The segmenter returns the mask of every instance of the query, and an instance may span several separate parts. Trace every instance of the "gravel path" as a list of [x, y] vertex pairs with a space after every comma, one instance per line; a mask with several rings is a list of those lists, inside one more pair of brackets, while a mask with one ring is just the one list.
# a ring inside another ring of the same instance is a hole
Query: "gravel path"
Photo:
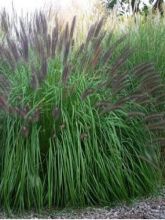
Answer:
[[60, 212], [62, 213], [57, 213], [53, 215], [50, 215], [50, 218], [93, 218], [97, 219], [98, 218], [102, 219], [109, 218], [130, 218], [128, 219], [134, 218], [134, 219], [138, 218], [144, 219], [148, 218], [153, 219], [157, 218], [158, 219], [164, 219], [165, 217], [165, 195], [164, 198], [150, 199], [152, 198], [142, 201], [138, 201], [134, 203], [134, 205], [127, 206], [127, 205], [118, 206], [114, 208], [105, 207], [103, 208], [89, 208], [78, 210], [66, 211]]
[[[17, 215], [10, 215], [10, 218], [62, 218], [60, 219], [67, 218], [79, 218], [77, 219], [86, 218], [92, 218], [96, 219], [99, 218], [103, 219], [108, 218], [114, 219], [112, 218], [130, 218], [128, 219], [135, 218], [133, 219], [139, 218], [144, 219], [148, 218], [153, 219], [161, 219], [165, 218], [165, 189], [160, 195], [156, 197], [152, 197], [138, 201], [135, 202], [131, 205], [119, 205], [113, 208], [108, 207], [100, 208], [92, 208], [90, 207], [82, 209], [66, 209], [58, 211], [52, 210], [46, 210], [38, 214], [32, 212], [28, 213], [24, 213], [24, 214], [19, 216]], [[5, 214], [1, 212], [0, 214], [0, 218], [6, 218], [9, 217]]]

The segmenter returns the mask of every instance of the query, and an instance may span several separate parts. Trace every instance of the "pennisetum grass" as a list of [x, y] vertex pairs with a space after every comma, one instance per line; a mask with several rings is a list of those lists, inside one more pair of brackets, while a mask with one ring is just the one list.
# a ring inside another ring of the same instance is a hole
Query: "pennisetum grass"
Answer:
[[[64, 28], [60, 28], [57, 22], [51, 33], [48, 29], [47, 20], [43, 12], [38, 12], [31, 21], [27, 26], [22, 19], [20, 23], [20, 29], [17, 28], [16, 39], [9, 38], [12, 34], [4, 13], [2, 14], [1, 25], [6, 36], [0, 46], [3, 52], [0, 57], [0, 120], [1, 124], [0, 135], [0, 202], [7, 211], [14, 209], [18, 211], [34, 208], [38, 210], [45, 207], [83, 206], [88, 205], [108, 205], [118, 201], [127, 200], [153, 192], [161, 184], [162, 176], [160, 165], [160, 150], [159, 146], [164, 144], [163, 133], [164, 120], [162, 121], [162, 110], [160, 105], [161, 79], [156, 75], [153, 64], [143, 63], [129, 71], [123, 71], [126, 61], [132, 52], [129, 47], [122, 46], [126, 36], [117, 39], [114, 44], [109, 43], [105, 48], [105, 41], [110, 42], [112, 33], [105, 33], [102, 29], [104, 18], [92, 25], [84, 41], [78, 49], [73, 37], [76, 23], [76, 16], [69, 26], [68, 22]], [[118, 46], [123, 48], [123, 52], [113, 61], [115, 50]], [[155, 135], [152, 129], [156, 130]]]

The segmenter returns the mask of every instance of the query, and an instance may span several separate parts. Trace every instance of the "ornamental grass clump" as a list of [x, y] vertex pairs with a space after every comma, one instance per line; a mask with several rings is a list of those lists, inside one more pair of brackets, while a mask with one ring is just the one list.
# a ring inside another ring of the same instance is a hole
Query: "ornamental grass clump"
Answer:
[[[122, 37], [112, 44], [111, 39], [112, 33], [104, 32], [104, 18], [93, 24], [89, 30], [85, 41], [78, 48], [74, 39], [74, 31], [76, 24], [76, 16], [71, 23], [61, 28], [57, 21], [50, 32], [46, 16], [41, 12], [37, 12], [30, 23], [26, 23], [21, 19], [19, 27], [11, 31], [2, 13], [1, 22], [4, 32], [4, 38], [0, 46], [0, 122], [0, 203], [7, 210], [13, 209], [20, 211], [33, 208], [39, 210], [44, 207], [57, 207], [95, 205], [107, 205], [124, 200], [128, 201], [132, 198], [138, 197], [154, 191], [161, 183], [160, 154], [160, 145], [164, 146], [163, 132], [164, 114], [162, 110], [164, 87], [152, 64], [144, 63], [129, 71], [125, 70], [125, 63], [132, 52], [129, 46], [122, 46], [126, 36]], [[115, 51], [116, 47], [124, 47], [119, 57], [115, 57]]]

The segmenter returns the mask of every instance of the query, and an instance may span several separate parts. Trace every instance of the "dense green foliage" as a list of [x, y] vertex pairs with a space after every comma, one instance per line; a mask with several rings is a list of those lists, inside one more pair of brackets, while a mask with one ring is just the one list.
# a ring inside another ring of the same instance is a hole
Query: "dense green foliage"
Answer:
[[[135, 29], [130, 27], [129, 33], [128, 37], [130, 45], [134, 48], [134, 52], [132, 56], [129, 58], [131, 66], [132, 65], [136, 65], [134, 64], [144, 62], [146, 61], [154, 63], [157, 71], [158, 69], [158, 74], [161, 74], [163, 81], [165, 78], [165, 71], [164, 65], [165, 55], [164, 50], [165, 52], [165, 45], [163, 41], [165, 37], [165, 23], [164, 19], [158, 19], [160, 18], [155, 19], [151, 17], [150, 17], [145, 21], [141, 20], [141, 21], [138, 26], [138, 27], [136, 32]], [[135, 27], [136, 29], [136, 24]]]
[[[74, 39], [74, 30], [76, 21], [75, 17], [69, 27], [68, 23], [62, 30], [57, 22], [51, 32], [48, 31], [47, 20], [43, 13], [35, 14], [34, 21], [26, 26], [21, 20], [19, 32], [16, 28], [16, 36], [12, 40], [10, 30], [8, 29], [6, 15], [2, 14], [2, 26], [5, 36], [1, 45], [0, 88], [0, 137], [0, 202], [6, 210], [14, 209], [21, 210], [33, 208], [75, 206], [96, 205], [108, 205], [118, 201], [127, 200], [152, 192], [162, 184], [162, 174], [160, 166], [160, 145], [164, 143], [163, 135], [164, 129], [164, 116], [161, 103], [159, 103], [159, 97], [164, 90], [160, 77], [155, 72], [153, 65], [145, 63], [137, 66], [133, 69], [125, 70], [131, 51], [128, 46], [124, 46], [125, 36], [111, 42], [112, 33], [102, 31], [104, 18], [92, 25], [87, 35], [86, 41], [78, 48]], [[116, 50], [119, 56], [114, 56]]]

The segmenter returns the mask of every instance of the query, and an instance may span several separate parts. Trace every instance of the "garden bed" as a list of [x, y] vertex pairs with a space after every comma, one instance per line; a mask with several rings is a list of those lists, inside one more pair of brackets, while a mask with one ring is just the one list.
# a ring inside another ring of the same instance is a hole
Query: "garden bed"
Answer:
[[[73, 209], [53, 210], [46, 210], [39, 212], [41, 213], [36, 213], [32, 211], [30, 212], [25, 212], [24, 214], [16, 215], [12, 214], [9, 218], [47, 218], [54, 219], [58, 218], [59, 219], [70, 218], [79, 219], [83, 218], [96, 219], [103, 219], [107, 218], [109, 219], [124, 218], [133, 219], [131, 218], [138, 219], [157, 219], [164, 219], [165, 217], [165, 189], [163, 189], [158, 195], [149, 197], [145, 199], [135, 200], [132, 204], [126, 205], [128, 204], [124, 204], [118, 205], [112, 208], [110, 207], [89, 207], [81, 209]], [[6, 214], [2, 212], [0, 214], [0, 218], [5, 218], [9, 217], [10, 216]]]

